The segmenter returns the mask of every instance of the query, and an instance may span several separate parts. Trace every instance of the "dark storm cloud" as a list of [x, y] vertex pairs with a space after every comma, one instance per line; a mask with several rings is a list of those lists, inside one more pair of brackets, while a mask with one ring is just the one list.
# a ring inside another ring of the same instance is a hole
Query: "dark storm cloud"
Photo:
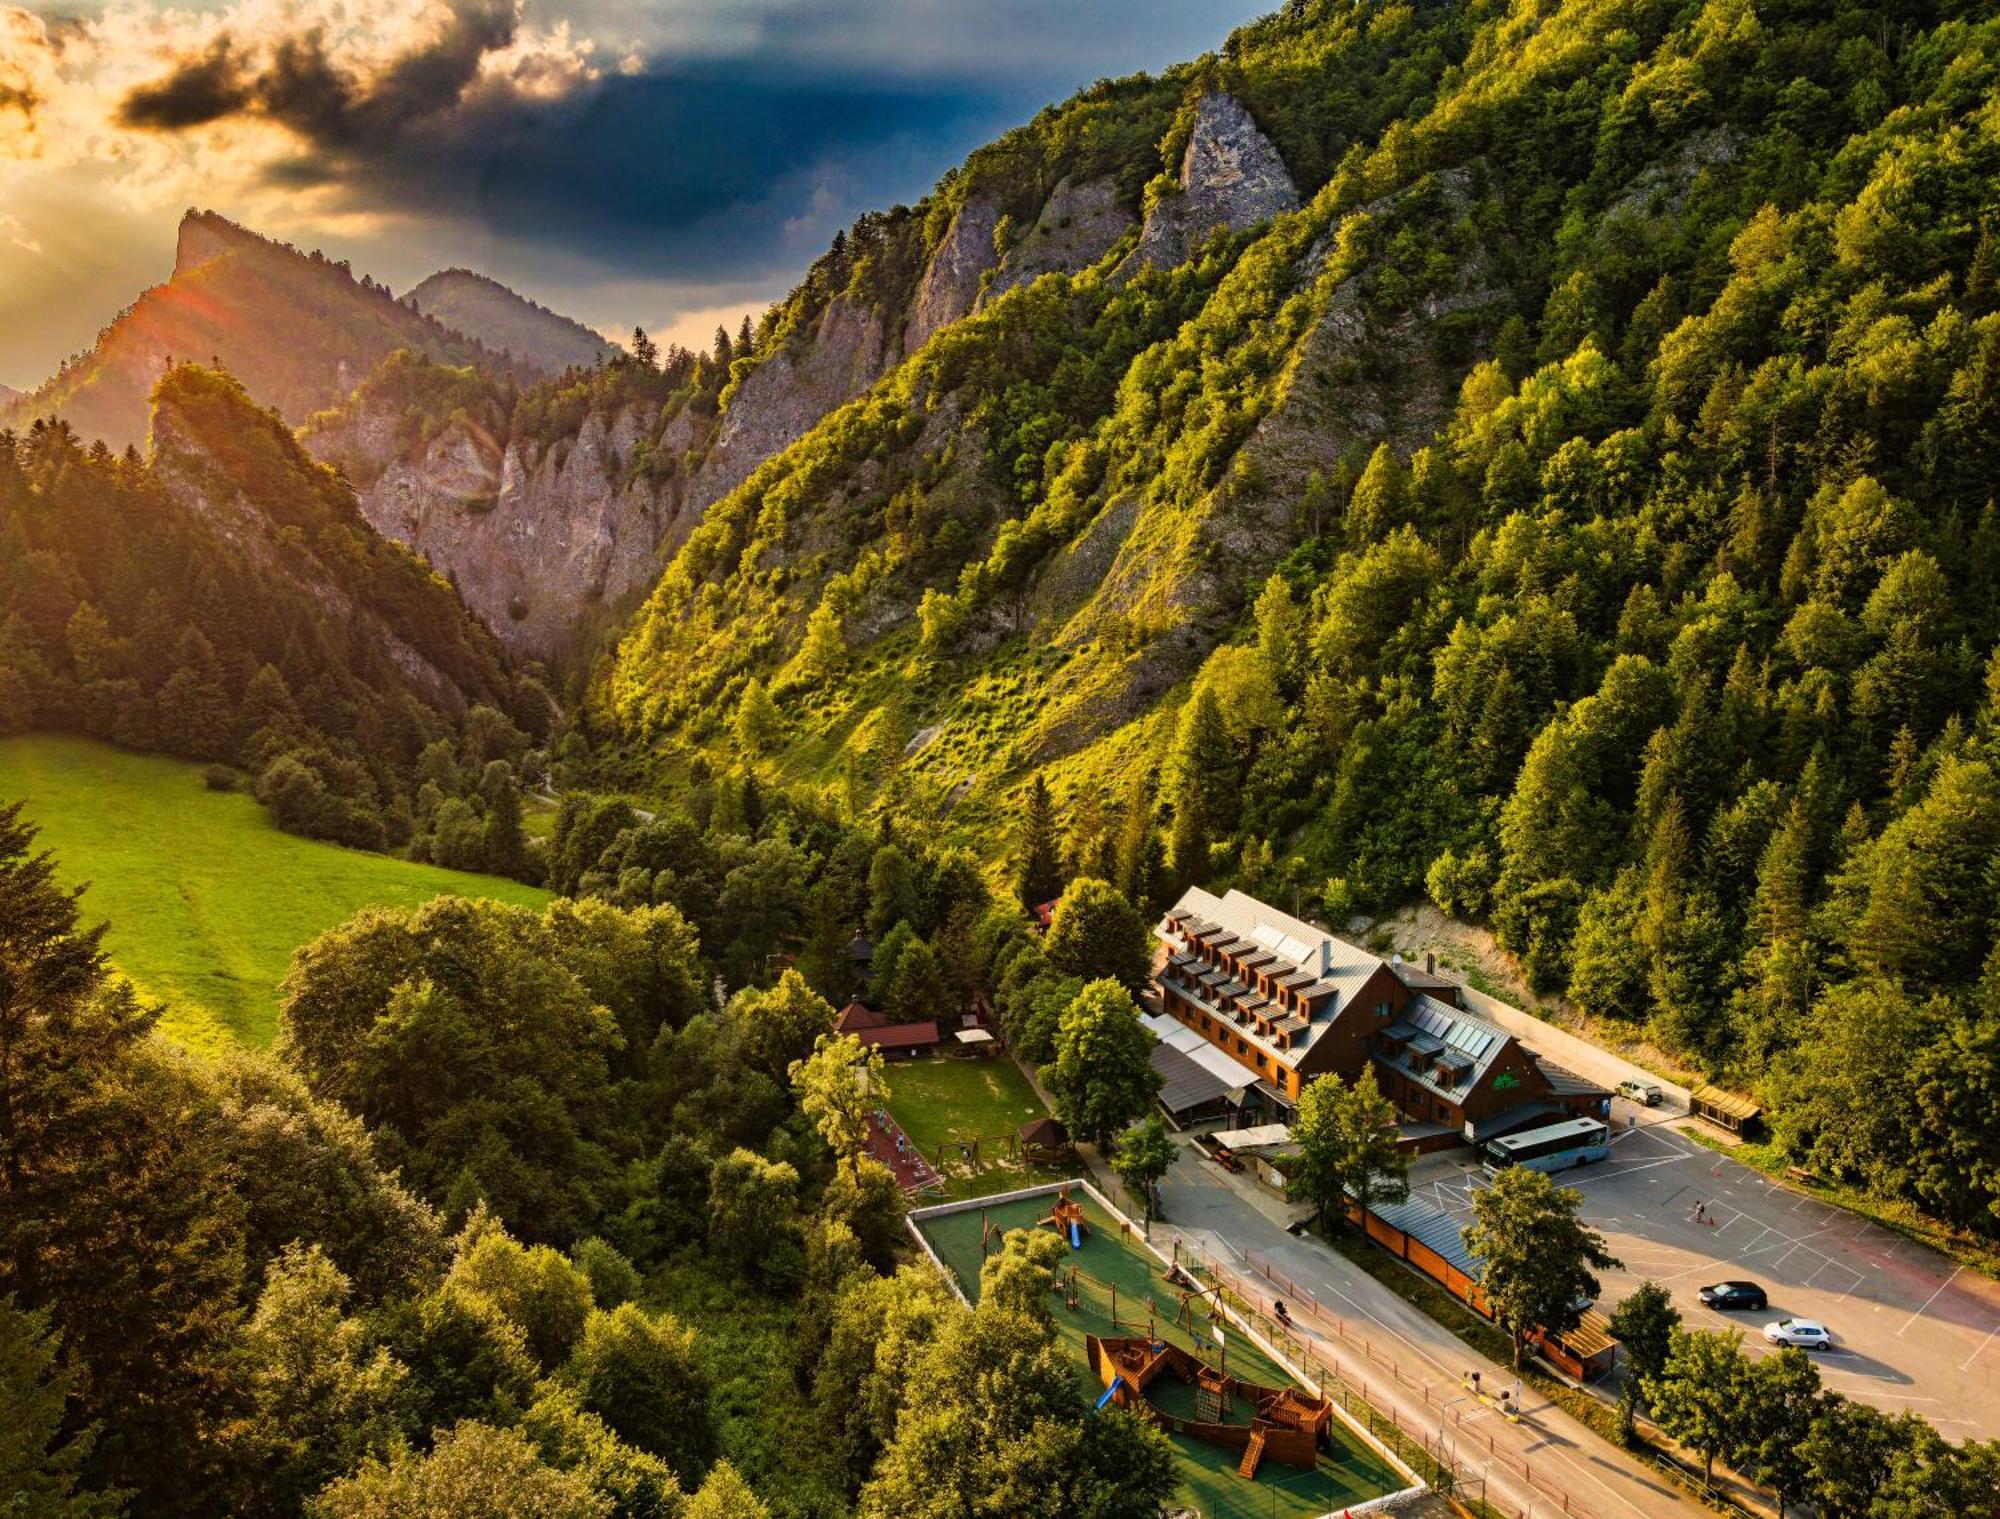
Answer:
[[963, 153], [1118, 61], [1155, 66], [1214, 42], [1259, 0], [1107, 0], [1078, 10], [1072, 0], [989, 0], [949, 14], [919, 0], [836, 0], [794, 9], [743, 51], [680, 57], [542, 92], [481, 72], [481, 61], [514, 41], [518, 15], [511, 0], [460, 0], [442, 32], [364, 80], [345, 70], [316, 29], [259, 49], [254, 60], [226, 38], [124, 101], [128, 124], [172, 132], [232, 116], [255, 116], [290, 128], [299, 149], [260, 171], [271, 184], [318, 191], [329, 209], [391, 213], [463, 227], [613, 277], [672, 274], [685, 280], [762, 280], [802, 268], [833, 230], [863, 209], [918, 198]]
[[177, 132], [237, 115], [256, 114], [289, 128], [311, 147], [325, 152], [367, 154], [392, 150], [405, 134], [434, 117], [454, 111], [465, 102], [485, 56], [512, 44], [518, 23], [508, 0], [471, 0], [452, 9], [439, 35], [397, 58], [377, 77], [364, 81], [335, 64], [318, 27], [277, 43], [266, 66], [254, 70], [225, 34], [201, 56], [185, 60], [162, 80], [133, 90], [120, 105], [119, 120], [128, 127]]
[[118, 121], [124, 125], [150, 130], [178, 131], [208, 123], [244, 110], [250, 98], [241, 63], [227, 37], [218, 39], [203, 56], [184, 62], [168, 76], [154, 84], [134, 89], [121, 104]]
[[[746, 249], [785, 265], [798, 257], [784, 246], [787, 221], [819, 219], [808, 239], [818, 244], [833, 224], [860, 207], [920, 194], [944, 163], [1020, 108], [982, 91], [861, 86], [766, 74], [736, 62], [605, 80], [562, 102], [484, 101], [375, 157], [364, 176], [309, 158], [281, 170], [296, 182], [339, 182], [355, 207], [419, 210], [463, 218], [524, 241], [587, 250], [607, 267], [674, 269], [694, 277], [741, 274]], [[866, 199], [836, 208], [845, 191]]]

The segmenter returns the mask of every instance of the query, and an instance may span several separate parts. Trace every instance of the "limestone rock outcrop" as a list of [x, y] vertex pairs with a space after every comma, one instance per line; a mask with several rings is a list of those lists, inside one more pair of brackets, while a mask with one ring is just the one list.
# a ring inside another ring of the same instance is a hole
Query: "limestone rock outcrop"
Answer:
[[1220, 227], [1239, 232], [1299, 206], [1298, 191], [1281, 157], [1242, 103], [1225, 92], [1206, 94], [1197, 104], [1194, 125], [1181, 163], [1178, 192], [1161, 196], [1148, 212], [1130, 267], [1176, 267]]

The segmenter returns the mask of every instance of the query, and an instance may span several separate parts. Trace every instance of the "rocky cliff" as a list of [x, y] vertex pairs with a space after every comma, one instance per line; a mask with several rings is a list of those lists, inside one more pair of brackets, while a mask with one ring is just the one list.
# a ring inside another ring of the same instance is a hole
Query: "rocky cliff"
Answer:
[[657, 480], [632, 467], [651, 420], [639, 404], [589, 414], [575, 433], [548, 444], [510, 435], [507, 418], [496, 404], [455, 408], [442, 422], [414, 425], [406, 394], [363, 386], [347, 407], [318, 416], [302, 436], [315, 455], [339, 465], [357, 489], [361, 511], [376, 530], [417, 552], [456, 586], [466, 605], [511, 651], [523, 657], [560, 660], [583, 644], [631, 597], [649, 587], [677, 536], [681, 496], [673, 480]]
[[1196, 105], [1192, 130], [1180, 163], [1176, 189], [1157, 195], [1149, 208], [1132, 260], [1135, 266], [1175, 267], [1216, 230], [1241, 231], [1299, 206], [1297, 188], [1272, 142], [1262, 133], [1246, 107], [1231, 94], [1217, 91], [1204, 94]]
[[869, 388], [901, 355], [883, 313], [840, 295], [829, 302], [810, 331], [758, 358], [724, 398], [724, 408], [710, 446], [693, 474], [685, 504], [697, 514], [739, 484], [765, 459], [802, 436], [832, 410]]

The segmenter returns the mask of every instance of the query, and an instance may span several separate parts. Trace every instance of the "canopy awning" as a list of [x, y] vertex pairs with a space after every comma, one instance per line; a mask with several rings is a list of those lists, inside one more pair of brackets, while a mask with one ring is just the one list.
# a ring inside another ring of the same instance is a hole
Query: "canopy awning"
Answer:
[[1232, 1150], [1250, 1149], [1286, 1144], [1290, 1138], [1290, 1129], [1284, 1124], [1268, 1124], [1217, 1132], [1212, 1137], [1215, 1142]]
[[954, 1037], [960, 1044], [975, 1045], [993, 1042], [994, 1038], [991, 1032], [981, 1028], [955, 1030]]

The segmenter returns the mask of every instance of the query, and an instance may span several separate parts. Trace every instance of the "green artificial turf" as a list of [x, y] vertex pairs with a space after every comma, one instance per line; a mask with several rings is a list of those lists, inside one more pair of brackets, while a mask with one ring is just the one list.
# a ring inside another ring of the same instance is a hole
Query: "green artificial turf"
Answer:
[[54, 852], [63, 882], [90, 885], [81, 903], [85, 922], [110, 921], [106, 944], [113, 962], [147, 998], [167, 1004], [162, 1029], [192, 1047], [214, 1050], [233, 1043], [263, 1048], [275, 1034], [278, 986], [295, 949], [369, 904], [414, 906], [449, 892], [539, 906], [548, 894], [516, 882], [422, 865], [300, 838], [277, 830], [250, 795], [206, 790], [202, 767], [73, 738], [34, 736], [0, 741], [0, 806], [24, 800], [26, 816], [41, 828], [37, 847]]
[[[1267, 1461], [1253, 1480], [1238, 1476], [1236, 1454], [1187, 1436], [1171, 1435], [1184, 1483], [1182, 1501], [1210, 1519], [1309, 1519], [1397, 1491], [1405, 1485], [1400, 1473], [1336, 1417], [1332, 1444], [1311, 1472]], [[1074, 1350], [1080, 1382], [1093, 1402], [1102, 1390], [1088, 1370], [1084, 1340], [1088, 1333], [1106, 1337], [1154, 1332], [1189, 1350], [1198, 1348], [1190, 1332], [1176, 1324], [1179, 1297], [1164, 1279], [1164, 1266], [1141, 1241], [1122, 1236], [1116, 1222], [1089, 1192], [1076, 1192], [1091, 1229], [1082, 1246], [1064, 1258], [1079, 1271], [1076, 1310], [1053, 1298], [1052, 1308], [1062, 1339]], [[994, 1242], [1009, 1228], [1032, 1227], [1049, 1213], [1055, 1197], [1049, 1193], [914, 1221], [969, 1298], [977, 1298], [983, 1229], [990, 1223]], [[1286, 1386], [1293, 1380], [1242, 1334], [1228, 1329], [1226, 1368], [1235, 1377], [1266, 1386]], [[1214, 1360], [1215, 1345], [1204, 1337], [1199, 1349]], [[1116, 1286], [1117, 1320], [1112, 1319], [1112, 1287]], [[1180, 1391], [1174, 1387], [1163, 1394], [1170, 1404]]]

